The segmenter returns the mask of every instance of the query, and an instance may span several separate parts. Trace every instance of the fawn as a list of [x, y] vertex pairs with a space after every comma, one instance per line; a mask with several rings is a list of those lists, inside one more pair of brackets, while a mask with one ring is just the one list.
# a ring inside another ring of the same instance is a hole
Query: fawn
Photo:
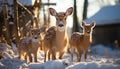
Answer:
[[66, 20], [68, 16], [72, 14], [73, 10], [73, 8], [71, 7], [67, 9], [66, 12], [58, 12], [60, 13], [56, 12], [56, 10], [52, 8], [49, 8], [50, 13], [53, 17], [54, 15], [56, 19], [56, 26], [53, 26], [48, 29], [46, 33], [43, 41], [44, 49], [45, 54], [44, 61], [46, 61], [46, 56], [48, 51], [48, 60], [50, 60], [50, 54], [52, 54], [52, 58], [53, 60], [56, 59], [56, 54], [58, 51], [59, 55], [59, 59], [61, 59], [64, 54], [65, 53], [69, 42], [68, 41], [68, 36], [66, 30], [67, 32], [66, 28], [66, 24], [67, 24]]
[[32, 61], [32, 55], [31, 54], [35, 55], [34, 56], [34, 61], [37, 62], [37, 53], [38, 49], [40, 46], [40, 34], [39, 36], [40, 32], [39, 34], [39, 29], [32, 29], [32, 31], [31, 29], [29, 33], [30, 35], [30, 36], [22, 38], [20, 41], [19, 46], [19, 58], [23, 57], [22, 56], [22, 54], [25, 59], [27, 62], [27, 56], [29, 56], [29, 59], [31, 63]]
[[82, 52], [81, 51], [85, 52], [84, 53], [84, 58], [86, 62], [87, 54], [87, 52], [89, 47], [92, 42], [92, 33], [93, 29], [95, 26], [95, 22], [93, 22], [89, 24], [87, 24], [83, 21], [81, 25], [83, 29], [83, 33], [75, 32], [71, 35], [69, 42], [71, 51], [71, 59], [73, 62], [73, 48], [75, 48], [77, 52], [77, 60], [78, 62], [81, 61]]

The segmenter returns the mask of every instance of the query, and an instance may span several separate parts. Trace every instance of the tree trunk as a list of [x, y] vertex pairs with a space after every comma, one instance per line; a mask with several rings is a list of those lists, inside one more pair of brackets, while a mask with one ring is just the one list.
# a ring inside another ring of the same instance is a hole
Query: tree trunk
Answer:
[[83, 13], [83, 19], [84, 21], [87, 17], [87, 10], [88, 4], [88, 0], [84, 0], [84, 4]]
[[4, 26], [5, 28], [4, 29], [6, 30], [1, 30], [6, 33], [4, 34], [6, 39], [9, 44], [10, 44], [9, 32], [8, 21], [8, 10], [7, 5], [4, 5], [3, 8], [4, 22]]
[[17, 0], [14, 0], [14, 17], [15, 29], [16, 29], [15, 33], [16, 39], [16, 46], [18, 47], [19, 38], [18, 33], [18, 26], [19, 28], [18, 21], [18, 7]]
[[79, 31], [78, 28], [78, 24], [77, 11], [76, 0], [74, 0], [74, 7], [73, 20], [73, 28], [72, 32], [78, 32]]

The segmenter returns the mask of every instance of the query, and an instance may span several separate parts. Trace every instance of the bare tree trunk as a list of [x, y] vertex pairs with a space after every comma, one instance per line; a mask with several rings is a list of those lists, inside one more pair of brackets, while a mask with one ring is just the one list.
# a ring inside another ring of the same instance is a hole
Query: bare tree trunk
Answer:
[[[23, 28], [23, 32], [21, 32], [22, 36], [22, 37], [26, 36], [26, 32], [27, 34], [25, 23], [26, 25], [25, 18], [25, 14], [26, 13], [22, 12], [22, 20]], [[23, 34], [22, 35], [22, 33], [23, 33]]]
[[74, 7], [73, 20], [73, 28], [72, 32], [78, 32], [79, 31], [78, 28], [78, 22], [77, 13], [76, 0], [74, 0]]
[[9, 32], [8, 21], [8, 9], [7, 5], [4, 5], [3, 8], [4, 21], [4, 25], [6, 26], [3, 26], [7, 29], [3, 32], [5, 32], [5, 37], [8, 43], [10, 44]]
[[83, 13], [83, 19], [84, 21], [87, 17], [87, 10], [88, 4], [88, 0], [84, 0], [84, 4]]
[[39, 12], [42, 6], [41, 2], [42, 4], [42, 1], [40, 0], [35, 0], [33, 7], [34, 7], [34, 12], [35, 20], [34, 18], [35, 22], [36, 26], [35, 24], [36, 28], [39, 28], [39, 25], [42, 25], [38, 23], [40, 23], [40, 19], [39, 18], [40, 12]]
[[14, 0], [14, 20], [15, 26], [16, 32], [15, 30], [16, 42], [16, 46], [18, 47], [19, 38], [18, 31], [18, 26], [19, 28], [18, 21], [18, 7], [17, 0]]
[[33, 18], [34, 18], [32, 13], [25, 7], [20, 3], [18, 1], [17, 4], [25, 10], [30, 16], [31, 21], [31, 25], [33, 28]]
[[43, 15], [44, 21], [44, 25], [47, 26], [47, 20], [45, 12], [45, 6], [43, 6], [43, 13], [44, 17]]
[[[47, 24], [49, 29], [50, 25], [50, 13], [48, 13], [48, 19], [47, 23], [49, 24]], [[48, 9], [49, 7], [50, 0], [48, 0]], [[49, 11], [48, 10], [48, 12], [49, 12]]]

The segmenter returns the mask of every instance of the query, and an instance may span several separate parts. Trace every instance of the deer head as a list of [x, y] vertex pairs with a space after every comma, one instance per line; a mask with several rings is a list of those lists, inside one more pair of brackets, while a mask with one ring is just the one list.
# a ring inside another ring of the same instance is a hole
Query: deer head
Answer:
[[32, 40], [34, 42], [39, 42], [40, 36], [40, 34], [39, 29], [33, 29], [31, 30]]
[[57, 30], [61, 32], [65, 31], [66, 26], [66, 22], [67, 16], [71, 15], [73, 11], [73, 8], [71, 7], [67, 9], [66, 12], [58, 12], [60, 13], [56, 12], [56, 10], [52, 8], [49, 8], [50, 13], [53, 17], [54, 15], [56, 19], [56, 24]]
[[87, 35], [90, 35], [91, 34], [93, 29], [95, 26], [95, 22], [91, 22], [90, 24], [85, 24], [87, 23], [83, 21], [81, 25], [83, 29], [83, 33]]

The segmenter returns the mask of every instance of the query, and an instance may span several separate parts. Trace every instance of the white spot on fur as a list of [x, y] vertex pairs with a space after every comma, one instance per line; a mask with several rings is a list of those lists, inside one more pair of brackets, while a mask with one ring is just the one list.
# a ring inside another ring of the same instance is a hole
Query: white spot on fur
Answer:
[[63, 24], [62, 20], [61, 22], [60, 20], [59, 24]]
[[63, 32], [65, 29], [64, 25], [63, 27], [58, 27], [58, 30], [61, 32]]

